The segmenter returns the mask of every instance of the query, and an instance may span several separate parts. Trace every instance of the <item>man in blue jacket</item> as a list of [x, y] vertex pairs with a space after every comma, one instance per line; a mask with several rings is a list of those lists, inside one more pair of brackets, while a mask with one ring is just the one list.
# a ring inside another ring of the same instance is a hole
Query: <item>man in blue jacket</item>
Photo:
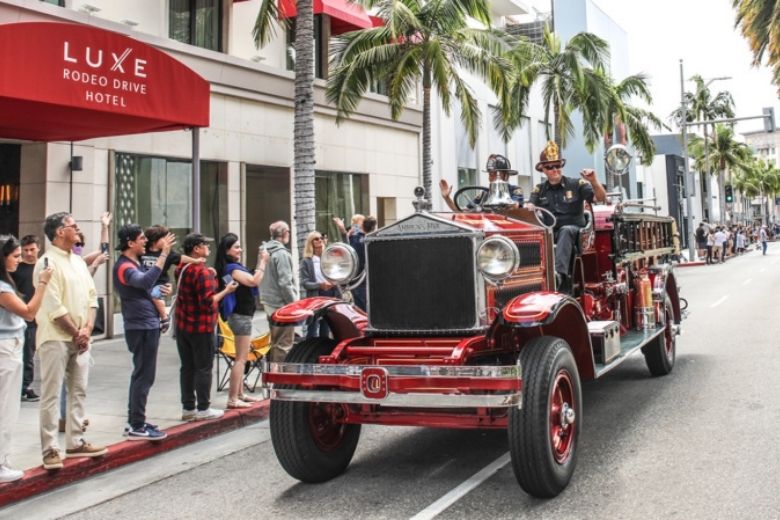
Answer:
[[130, 381], [128, 409], [128, 426], [126, 430], [129, 440], [149, 440], [156, 441], [164, 439], [167, 435], [154, 425], [146, 423], [145, 409], [149, 392], [154, 382], [156, 372], [157, 354], [160, 338], [160, 318], [152, 299], [151, 290], [156, 284], [168, 256], [175, 241], [175, 236], [169, 233], [163, 238], [161, 252], [154, 265], [147, 270], [142, 267], [140, 260], [145, 251], [147, 239], [139, 225], [129, 224], [122, 227], [118, 232], [119, 243], [117, 247], [122, 253], [114, 266], [113, 275], [114, 286], [120, 298], [125, 332], [125, 339], [129, 350], [133, 356], [133, 370]]

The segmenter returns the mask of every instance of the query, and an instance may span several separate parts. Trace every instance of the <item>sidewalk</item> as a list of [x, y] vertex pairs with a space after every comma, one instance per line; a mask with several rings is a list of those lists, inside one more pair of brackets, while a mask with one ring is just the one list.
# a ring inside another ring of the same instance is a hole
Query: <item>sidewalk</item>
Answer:
[[[180, 361], [174, 340], [166, 335], [161, 341], [155, 383], [150, 392], [147, 407], [147, 421], [168, 432], [168, 438], [161, 442], [129, 441], [122, 435], [127, 419], [127, 400], [132, 361], [123, 338], [97, 341], [92, 346], [93, 365], [90, 370], [85, 408], [90, 424], [84, 437], [91, 443], [109, 446], [109, 453], [104, 457], [93, 459], [67, 459], [65, 468], [56, 473], [43, 471], [39, 429], [39, 402], [22, 402], [19, 419], [14, 433], [11, 452], [11, 467], [26, 470], [23, 480], [8, 484], [0, 484], [0, 507], [7, 504], [87, 476], [150, 456], [190, 442], [261, 420], [267, 415], [268, 401], [263, 401], [250, 409], [227, 411], [222, 419], [187, 423], [181, 421], [179, 378]], [[219, 376], [215, 362], [211, 407], [225, 409], [228, 389], [218, 392], [216, 388]], [[253, 319], [254, 332], [258, 334], [267, 331], [268, 327], [264, 314], [258, 312]], [[39, 393], [39, 372], [36, 361], [36, 377], [32, 387]], [[64, 454], [64, 434], [60, 433], [60, 448]], [[253, 395], [262, 396], [259, 386]], [[219, 370], [224, 371], [225, 363], [220, 363]]]

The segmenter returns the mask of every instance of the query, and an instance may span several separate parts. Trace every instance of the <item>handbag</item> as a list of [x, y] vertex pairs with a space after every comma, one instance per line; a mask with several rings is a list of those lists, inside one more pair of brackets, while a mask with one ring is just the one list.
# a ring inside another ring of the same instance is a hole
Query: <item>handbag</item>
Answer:
[[177, 290], [172, 299], [172, 303], [168, 314], [171, 318], [171, 325], [169, 330], [171, 338], [175, 339], [177, 335], [176, 319], [175, 314], [175, 308], [178, 300], [179, 290], [181, 286], [181, 282], [184, 274], [186, 270], [191, 264], [187, 263], [182, 269], [177, 280]]

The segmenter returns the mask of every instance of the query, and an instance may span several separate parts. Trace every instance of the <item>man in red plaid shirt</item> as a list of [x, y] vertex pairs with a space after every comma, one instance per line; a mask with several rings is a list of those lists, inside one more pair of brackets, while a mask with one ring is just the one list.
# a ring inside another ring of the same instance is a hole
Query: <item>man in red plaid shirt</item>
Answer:
[[[176, 326], [176, 342], [182, 365], [180, 376], [181, 399], [183, 408], [182, 417], [183, 421], [214, 419], [221, 417], [224, 412], [210, 408], [210, 393], [215, 344], [214, 330], [216, 325], [218, 304], [226, 295], [235, 291], [238, 286], [236, 282], [229, 283], [223, 290], [218, 292], [218, 285], [213, 269], [208, 267], [203, 263], [180, 264], [176, 271], [176, 275], [179, 280], [175, 314]], [[196, 259], [208, 257], [210, 239], [198, 233], [191, 233], [184, 238], [183, 253]]]

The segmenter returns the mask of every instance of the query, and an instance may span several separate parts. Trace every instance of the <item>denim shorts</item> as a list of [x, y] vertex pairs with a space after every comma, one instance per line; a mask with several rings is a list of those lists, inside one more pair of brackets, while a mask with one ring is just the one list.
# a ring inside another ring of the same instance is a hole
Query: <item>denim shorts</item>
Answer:
[[250, 336], [252, 332], [252, 317], [234, 313], [228, 317], [228, 324], [235, 336]]

